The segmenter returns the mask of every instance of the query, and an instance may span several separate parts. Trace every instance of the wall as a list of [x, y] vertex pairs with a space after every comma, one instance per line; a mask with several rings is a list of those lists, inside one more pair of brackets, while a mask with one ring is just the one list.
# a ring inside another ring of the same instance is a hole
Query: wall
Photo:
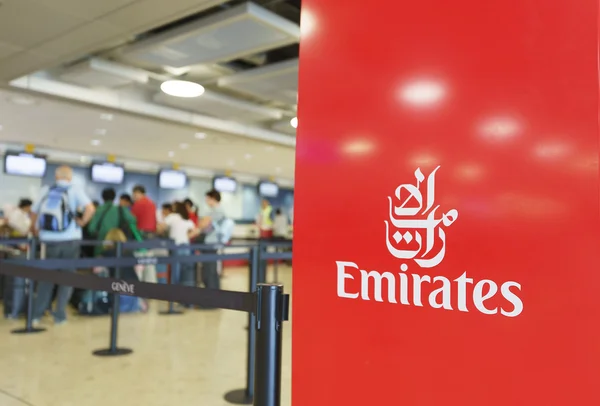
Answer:
[[[212, 183], [210, 179], [190, 178], [187, 188], [179, 190], [171, 190], [159, 189], [156, 174], [132, 172], [126, 172], [123, 185], [112, 185], [118, 195], [125, 193], [131, 194], [134, 186], [140, 184], [144, 186], [149, 197], [159, 205], [177, 200], [182, 200], [189, 197], [199, 206], [200, 215], [204, 214], [207, 209], [204, 203], [205, 194], [211, 189]], [[25, 197], [35, 198], [42, 185], [50, 185], [54, 183], [54, 171], [58, 165], [49, 163], [47, 173], [42, 180], [38, 179], [10, 176], [0, 173], [0, 186], [2, 190], [0, 197], [0, 204], [16, 204], [20, 198]], [[222, 193], [222, 205], [227, 215], [239, 222], [244, 223], [254, 220], [260, 208], [260, 198], [257, 193], [255, 185], [240, 185], [235, 193]], [[99, 184], [91, 181], [89, 167], [73, 167], [73, 182], [84, 186], [86, 192], [92, 200], [101, 201], [101, 194], [103, 189], [111, 185]], [[293, 199], [294, 193], [292, 189], [280, 189], [280, 194], [277, 199], [272, 199], [274, 207], [281, 207], [289, 213], [293, 207]]]

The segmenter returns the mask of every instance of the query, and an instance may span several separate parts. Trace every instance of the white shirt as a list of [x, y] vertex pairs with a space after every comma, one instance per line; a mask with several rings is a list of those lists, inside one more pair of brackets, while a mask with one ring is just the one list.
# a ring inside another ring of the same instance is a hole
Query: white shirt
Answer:
[[275, 216], [273, 226], [273, 235], [279, 237], [287, 237], [288, 233], [288, 221], [287, 217], [283, 214], [280, 214]]
[[7, 218], [7, 223], [18, 235], [23, 237], [27, 236], [30, 230], [31, 226], [31, 220], [30, 216], [21, 209], [17, 208], [10, 212]]
[[194, 223], [190, 220], [184, 220], [179, 214], [175, 213], [171, 213], [163, 220], [169, 229], [169, 238], [177, 245], [189, 244], [189, 240], [188, 233], [195, 228]]

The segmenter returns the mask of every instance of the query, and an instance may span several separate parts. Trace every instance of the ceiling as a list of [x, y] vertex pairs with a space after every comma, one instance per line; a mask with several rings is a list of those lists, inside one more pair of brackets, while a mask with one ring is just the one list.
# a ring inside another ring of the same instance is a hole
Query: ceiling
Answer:
[[[0, 142], [29, 143], [88, 154], [115, 154], [124, 159], [135, 159], [161, 163], [175, 161], [187, 166], [221, 171], [228, 169], [260, 175], [274, 175], [293, 179], [295, 132], [289, 121], [296, 115], [298, 54], [300, 35], [300, 0], [130, 0], [0, 0], [0, 85], [7, 90], [0, 92]], [[188, 80], [204, 85], [205, 95], [192, 99], [174, 98], [161, 93], [159, 84], [168, 79]], [[32, 105], [13, 104], [15, 92], [24, 92], [37, 101]], [[107, 130], [97, 146], [90, 145], [96, 130]], [[99, 122], [99, 115], [110, 111], [116, 118], [111, 122]], [[194, 139], [195, 132], [207, 132], [209, 137], [202, 140]], [[180, 144], [191, 144], [187, 149], [180, 148]]]
[[37, 149], [48, 151], [49, 159], [61, 159], [64, 155], [57, 151], [73, 152], [84, 164], [93, 159], [105, 159], [110, 154], [116, 155], [118, 161], [128, 164], [132, 161], [151, 162], [165, 167], [175, 163], [191, 168], [206, 168], [218, 173], [229, 171], [236, 173], [250, 174], [265, 178], [270, 176], [293, 180], [294, 164], [294, 150], [291, 148], [189, 126], [127, 114], [118, 114], [91, 106], [76, 104], [62, 100], [29, 95], [0, 89], [0, 141], [6, 149], [25, 142], [34, 144]]

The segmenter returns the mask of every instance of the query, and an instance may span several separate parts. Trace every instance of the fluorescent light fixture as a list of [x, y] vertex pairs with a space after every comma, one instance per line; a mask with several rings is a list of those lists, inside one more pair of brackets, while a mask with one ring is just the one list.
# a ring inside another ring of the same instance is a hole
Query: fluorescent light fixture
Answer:
[[203, 86], [197, 83], [192, 82], [188, 81], [178, 80], [169, 80], [162, 83], [160, 87], [163, 92], [168, 95], [176, 97], [187, 98], [193, 98], [201, 96], [205, 90]]
[[203, 132], [196, 132], [198, 133], [194, 133], [196, 134], [194, 135], [196, 139], [205, 139], [207, 136], [207, 134]]
[[175, 152], [173, 151], [169, 151], [168, 154], [169, 157], [173, 157], [175, 156]]
[[298, 126], [298, 119], [299, 118], [295, 117], [290, 120], [290, 125], [294, 128], [296, 129]]
[[101, 141], [97, 139], [95, 139], [91, 141], [91, 145], [95, 146], [99, 146], [101, 143]]

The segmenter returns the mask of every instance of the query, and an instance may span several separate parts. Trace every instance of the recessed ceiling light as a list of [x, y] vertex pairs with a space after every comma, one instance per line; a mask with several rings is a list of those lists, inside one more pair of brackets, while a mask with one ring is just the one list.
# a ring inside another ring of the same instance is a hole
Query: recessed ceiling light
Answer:
[[185, 143], [181, 143], [180, 146], [181, 149], [185, 149], [189, 148], [189, 144]]
[[95, 132], [96, 135], [105, 135], [107, 134], [107, 130], [105, 129], [96, 129]]
[[168, 95], [176, 97], [187, 98], [193, 98], [201, 96], [205, 90], [203, 86], [197, 83], [192, 82], [188, 81], [176, 80], [169, 80], [162, 83], [160, 87], [163, 92]]
[[298, 125], [298, 119], [299, 118], [295, 117], [290, 120], [290, 125], [294, 128], [296, 129]]
[[207, 136], [207, 134], [203, 132], [196, 132], [198, 133], [194, 133], [196, 134], [194, 135], [196, 139], [205, 139]]
[[169, 151], [168, 154], [169, 157], [173, 157], [175, 156], [175, 152], [173, 151]]
[[105, 113], [104, 113], [100, 115], [100, 119], [107, 121], [112, 121], [114, 118], [113, 114]]
[[91, 141], [91, 145], [95, 146], [99, 146], [101, 143], [101, 141], [97, 139], [95, 139]]
[[252, 157], [252, 155], [250, 154], [245, 154], [245, 158], [247, 159], [251, 159]]

